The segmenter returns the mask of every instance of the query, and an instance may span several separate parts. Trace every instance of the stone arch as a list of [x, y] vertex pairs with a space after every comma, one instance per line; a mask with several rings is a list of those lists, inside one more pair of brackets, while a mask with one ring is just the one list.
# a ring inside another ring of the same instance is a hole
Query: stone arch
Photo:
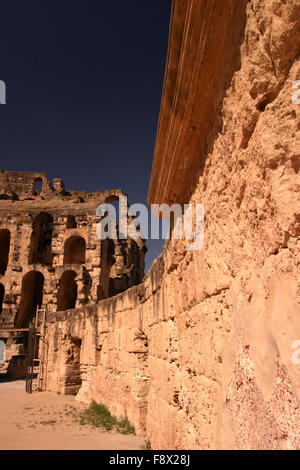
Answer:
[[68, 215], [67, 218], [66, 224], [66, 228], [69, 229], [77, 228], [77, 224], [76, 217], [72, 215]]
[[34, 270], [27, 273], [24, 277], [22, 282], [21, 297], [20, 306], [17, 318], [17, 327], [22, 328], [26, 328], [35, 316], [37, 307], [41, 308], [42, 304], [43, 298], [44, 276], [38, 271]]
[[142, 280], [144, 275], [144, 254], [143, 250], [141, 250], [138, 244], [135, 240], [131, 239], [130, 240], [130, 254], [132, 270], [131, 273], [131, 285], [135, 285], [139, 284]]
[[9, 257], [10, 245], [10, 241], [11, 235], [9, 230], [7, 229], [1, 229], [0, 232], [0, 275], [4, 275], [6, 271], [8, 263]]
[[64, 265], [69, 264], [85, 264], [86, 248], [86, 243], [84, 238], [79, 236], [70, 236], [66, 241], [64, 247]]
[[66, 270], [62, 275], [59, 284], [59, 289], [57, 305], [57, 311], [63, 311], [75, 308], [77, 299], [77, 285], [76, 280], [77, 273], [72, 270]]
[[29, 260], [29, 264], [39, 264], [50, 265], [52, 264], [51, 249], [52, 240], [53, 224], [53, 217], [50, 213], [42, 212], [37, 215], [33, 222], [33, 229], [30, 242]]
[[2, 313], [3, 306], [3, 302], [5, 293], [5, 289], [3, 284], [1, 282], [0, 285], [0, 313]]
[[43, 186], [43, 179], [40, 177], [35, 177], [33, 181], [33, 194], [36, 195], [40, 194], [42, 192]]
[[5, 359], [6, 345], [4, 341], [0, 340], [0, 364], [5, 364]]
[[117, 224], [119, 220], [120, 210], [119, 211], [120, 204], [120, 200], [118, 195], [111, 195], [105, 198], [105, 204], [109, 204], [110, 205], [114, 208], [116, 216], [116, 222]]

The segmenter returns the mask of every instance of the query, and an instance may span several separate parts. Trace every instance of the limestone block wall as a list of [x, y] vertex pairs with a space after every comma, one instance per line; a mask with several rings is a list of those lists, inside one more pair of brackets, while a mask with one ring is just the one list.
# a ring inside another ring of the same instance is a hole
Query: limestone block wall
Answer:
[[[263, 304], [259, 311], [255, 303], [250, 310], [246, 296], [247, 312], [236, 311], [234, 286], [219, 288], [215, 285], [209, 293], [198, 280], [204, 276], [202, 256], [193, 254], [182, 259], [177, 266], [170, 265], [172, 249], [170, 245], [164, 255], [157, 259], [143, 284], [93, 306], [48, 316], [47, 336], [49, 344], [47, 359], [48, 367], [46, 389], [68, 394], [65, 371], [70, 340], [77, 339], [81, 341], [80, 365], [81, 385], [76, 391], [78, 399], [88, 403], [93, 399], [107, 405], [112, 412], [120, 417], [127, 415], [138, 431], [148, 437], [155, 449], [210, 449], [221, 448], [244, 449], [299, 448], [299, 369], [291, 361], [291, 344], [298, 327], [298, 318], [293, 317], [293, 305], [289, 304], [289, 322], [285, 319], [278, 332], [278, 338], [273, 334], [278, 318], [278, 310], [273, 311], [273, 305]], [[265, 291], [264, 296], [272, 298], [278, 288], [286, 287], [283, 278], [272, 291]], [[278, 265], [274, 264], [266, 283], [274, 276]], [[240, 319], [248, 315], [248, 325], [244, 325]], [[261, 317], [266, 325], [257, 324], [257, 317]], [[275, 350], [266, 352], [266, 346]], [[299, 282], [293, 279], [292, 284]]]
[[64, 338], [78, 337], [81, 341], [80, 363], [82, 382], [78, 398], [87, 401], [94, 399], [107, 405], [112, 412], [120, 416], [126, 414], [139, 431], [146, 433], [154, 449], [214, 449], [219, 448], [242, 449], [295, 449], [300, 447], [300, 366], [293, 361], [293, 343], [300, 339], [300, 172], [299, 140], [300, 134], [300, 105], [292, 103], [293, 82], [300, 79], [300, 5], [298, 0], [252, 0], [247, 3], [242, 41], [236, 44], [236, 52], [241, 62], [234, 72], [216, 114], [209, 117], [219, 130], [210, 134], [211, 144], [207, 145], [203, 168], [199, 171], [197, 185], [190, 187], [191, 202], [205, 204], [205, 245], [202, 251], [189, 252], [182, 241], [171, 240], [160, 257], [155, 261], [143, 284], [93, 306], [50, 317], [48, 325], [49, 351], [48, 389], [63, 390], [64, 373], [60, 358]]

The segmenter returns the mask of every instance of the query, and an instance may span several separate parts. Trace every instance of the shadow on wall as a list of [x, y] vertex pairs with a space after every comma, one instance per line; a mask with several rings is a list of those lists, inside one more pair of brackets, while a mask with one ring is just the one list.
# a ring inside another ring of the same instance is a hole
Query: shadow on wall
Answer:
[[1, 282], [0, 284], [0, 314], [2, 313], [3, 303], [5, 293], [5, 289], [3, 284]]

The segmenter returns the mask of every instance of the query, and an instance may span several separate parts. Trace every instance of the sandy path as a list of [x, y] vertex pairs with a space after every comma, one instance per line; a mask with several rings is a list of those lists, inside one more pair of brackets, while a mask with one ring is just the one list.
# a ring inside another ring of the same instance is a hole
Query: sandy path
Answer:
[[110, 432], [106, 432], [88, 425], [80, 425], [76, 420], [79, 411], [83, 409], [83, 405], [76, 403], [75, 397], [58, 395], [50, 392], [36, 392], [31, 395], [25, 393], [25, 384], [23, 380], [7, 382], [0, 382], [0, 450], [33, 450], [51, 449], [58, 450], [85, 450], [89, 449], [102, 450], [127, 450], [139, 449], [144, 442], [144, 438], [133, 436], [127, 436]]

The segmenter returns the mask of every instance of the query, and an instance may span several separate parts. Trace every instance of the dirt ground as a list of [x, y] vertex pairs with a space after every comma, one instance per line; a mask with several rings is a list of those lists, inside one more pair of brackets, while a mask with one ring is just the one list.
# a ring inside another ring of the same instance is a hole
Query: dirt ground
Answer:
[[31, 395], [26, 394], [24, 380], [7, 381], [0, 379], [0, 450], [135, 450], [139, 450], [144, 443], [144, 438], [128, 435], [124, 435], [113, 432], [107, 432], [89, 425], [80, 425], [78, 421], [78, 413], [85, 407], [75, 401], [75, 397], [58, 395], [50, 392], [35, 392]]

